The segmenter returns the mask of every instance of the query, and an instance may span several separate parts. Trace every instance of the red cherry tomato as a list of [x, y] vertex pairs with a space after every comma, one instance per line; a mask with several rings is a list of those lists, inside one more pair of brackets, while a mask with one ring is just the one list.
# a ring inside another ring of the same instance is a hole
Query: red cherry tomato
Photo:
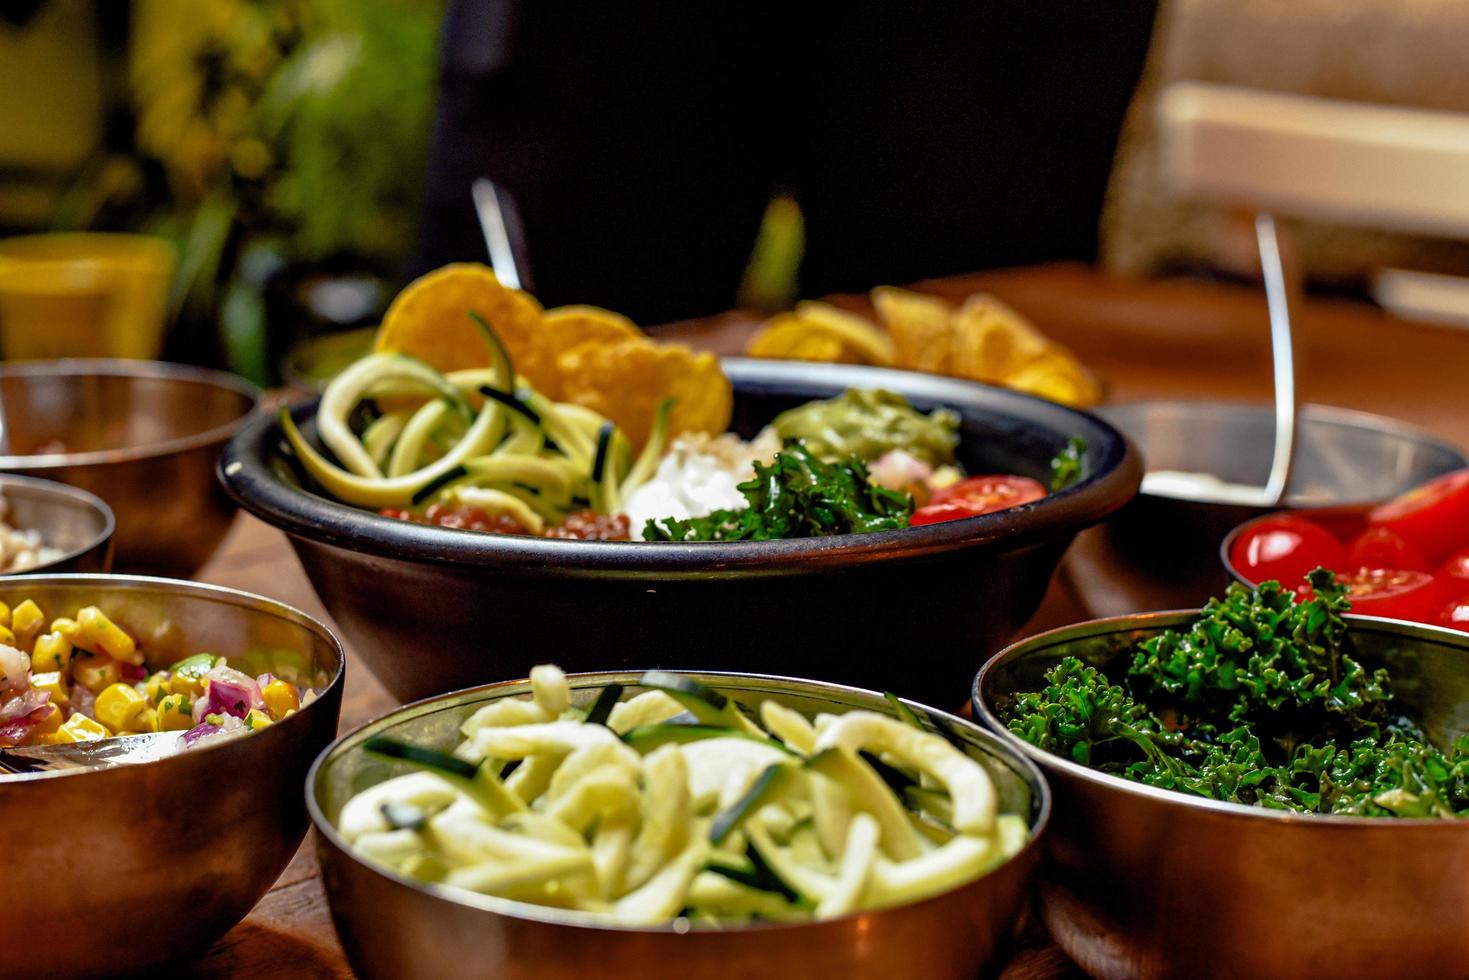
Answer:
[[1430, 571], [1429, 564], [1418, 549], [1411, 545], [1398, 534], [1386, 527], [1372, 526], [1363, 531], [1348, 544], [1345, 568], [1385, 568]]
[[1389, 569], [1363, 569], [1352, 572], [1340, 573], [1336, 576], [1338, 582], [1347, 588], [1352, 613], [1434, 623], [1442, 602], [1442, 595], [1435, 577], [1422, 571]]
[[1456, 553], [1447, 559], [1439, 568], [1436, 574], [1446, 583], [1455, 585], [1460, 581], [1465, 582], [1465, 587], [1469, 589], [1469, 548]]
[[1438, 624], [1462, 631], [1469, 632], [1469, 595], [1465, 595], [1451, 602], [1439, 613]]
[[1285, 515], [1260, 519], [1236, 539], [1230, 551], [1231, 565], [1254, 584], [1273, 579], [1292, 589], [1308, 572], [1319, 566], [1338, 570], [1346, 565], [1345, 551], [1339, 542], [1322, 527], [1306, 519]]
[[1037, 481], [1023, 476], [1003, 475], [987, 475], [968, 478], [934, 492], [928, 504], [915, 510], [909, 524], [919, 526], [981, 515], [1018, 506], [1044, 498], [1047, 494], [1045, 487]]
[[1469, 545], [1469, 469], [1461, 469], [1435, 479], [1373, 509], [1368, 516], [1369, 524], [1385, 528], [1396, 533], [1430, 559], [1440, 558]]

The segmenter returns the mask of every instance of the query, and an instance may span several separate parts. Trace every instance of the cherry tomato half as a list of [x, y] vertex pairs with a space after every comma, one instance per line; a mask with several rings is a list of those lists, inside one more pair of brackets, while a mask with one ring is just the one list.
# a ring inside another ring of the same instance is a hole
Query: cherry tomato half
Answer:
[[1306, 519], [1287, 515], [1263, 518], [1256, 522], [1234, 542], [1230, 552], [1230, 563], [1254, 585], [1273, 578], [1291, 589], [1304, 578], [1306, 573], [1320, 566], [1335, 570], [1346, 566], [1346, 556], [1342, 545], [1324, 528]]
[[1395, 532], [1385, 527], [1373, 526], [1363, 531], [1348, 544], [1345, 568], [1382, 568], [1430, 571], [1429, 564], [1420, 551]]
[[1352, 613], [1424, 622], [1434, 622], [1442, 601], [1442, 595], [1435, 577], [1422, 571], [1390, 569], [1363, 569], [1352, 572], [1340, 573], [1336, 576], [1338, 582], [1347, 588]]
[[971, 517], [1006, 509], [1042, 499], [1048, 494], [1045, 487], [1037, 481], [1023, 476], [1005, 475], [986, 475], [966, 478], [948, 487], [935, 491], [928, 504], [914, 511], [910, 525], [918, 526]]
[[1465, 595], [1447, 605], [1439, 614], [1438, 625], [1446, 626], [1453, 629], [1469, 632], [1469, 595]]
[[1469, 469], [1461, 469], [1435, 479], [1373, 509], [1368, 516], [1369, 524], [1392, 530], [1430, 559], [1437, 559], [1469, 545]]

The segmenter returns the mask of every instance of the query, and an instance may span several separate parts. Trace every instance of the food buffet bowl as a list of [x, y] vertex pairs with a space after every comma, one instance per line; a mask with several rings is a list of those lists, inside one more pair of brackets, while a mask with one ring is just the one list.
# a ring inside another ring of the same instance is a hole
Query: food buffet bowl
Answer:
[[[1200, 606], [1229, 581], [1215, 559], [1221, 538], [1241, 522], [1274, 510], [1378, 502], [1469, 463], [1469, 457], [1449, 444], [1397, 420], [1344, 409], [1311, 405], [1302, 407], [1297, 428], [1297, 450], [1288, 497], [1279, 507], [1251, 507], [1216, 499], [1172, 497], [1143, 491], [1104, 524], [1081, 534], [1067, 558], [1065, 573], [1094, 616], [1122, 615], [1151, 609]], [[1274, 434], [1274, 407], [1237, 402], [1159, 401], [1104, 406], [1097, 412], [1139, 446], [1149, 471], [1167, 470], [1213, 474], [1228, 482], [1262, 487], [1270, 468]]]
[[312, 758], [334, 739], [341, 699], [343, 656], [340, 644], [326, 628], [300, 612], [271, 600], [216, 586], [131, 576], [67, 575], [0, 579], [0, 599], [12, 605], [31, 597], [46, 611], [95, 604], [165, 663], [201, 650], [251, 662], [303, 656], [317, 697], [295, 714], [249, 736], [221, 738], [157, 761], [114, 768], [0, 776], [0, 826], [4, 834], [3, 877], [8, 895], [0, 922], [0, 975], [22, 977], [107, 977], [141, 972], [204, 950], [247, 914], [281, 874], [303, 839], [308, 824], [300, 788]]
[[115, 523], [112, 511], [102, 500], [83, 490], [50, 481], [0, 474], [0, 495], [6, 503], [4, 520], [16, 529], [39, 532], [43, 545], [61, 550], [62, 554], [53, 561], [8, 574], [34, 575], [38, 574], [107, 572], [112, 566], [112, 545]]
[[[378, 516], [302, 490], [274, 419], [256, 420], [230, 444], [221, 462], [221, 479], [243, 508], [286, 531], [318, 594], [357, 652], [391, 692], [405, 700], [526, 674], [535, 663], [555, 662], [570, 670], [657, 667], [693, 654], [709, 669], [806, 675], [896, 693], [937, 704], [957, 703], [976, 659], [1001, 647], [1035, 611], [1061, 556], [1077, 530], [1106, 517], [1133, 496], [1140, 477], [1140, 458], [1124, 438], [1094, 416], [1012, 392], [931, 376], [872, 368], [731, 359], [724, 362], [735, 392], [733, 429], [748, 439], [784, 409], [854, 387], [882, 387], [902, 394], [923, 411], [946, 405], [962, 415], [960, 458], [970, 472], [1006, 472], [1047, 480], [1049, 460], [1075, 435], [1087, 439], [1086, 478], [1074, 487], [1028, 505], [975, 518], [903, 530], [801, 540], [680, 543], [572, 541], [458, 531]], [[293, 410], [309, 439], [314, 432], [314, 401]]]
[[[338, 740], [316, 760], [306, 782], [307, 804], [316, 832], [316, 846], [337, 931], [354, 969], [365, 978], [522, 977], [596, 976], [608, 980], [673, 975], [685, 980], [756, 976], [972, 978], [998, 960], [1030, 898], [1030, 883], [1049, 815], [1050, 791], [1034, 764], [970, 721], [910, 703], [913, 712], [983, 765], [994, 781], [1001, 811], [1025, 814], [1032, 838], [1015, 856], [982, 877], [944, 893], [910, 904], [818, 922], [713, 929], [689, 928], [687, 923], [645, 928], [608, 926], [582, 914], [461, 891], [411, 879], [355, 856], [334, 828], [341, 807], [354, 793], [404, 770], [401, 766], [373, 760], [362, 749], [367, 739], [381, 735], [448, 750], [458, 741], [460, 723], [484, 703], [530, 694], [530, 682], [516, 680], [453, 693], [407, 706]], [[753, 709], [769, 698], [809, 715], [860, 708], [892, 715], [892, 708], [880, 694], [830, 684], [778, 677], [680, 672]], [[640, 690], [637, 672], [571, 675], [572, 703], [585, 707], [609, 684], [624, 684], [629, 697]]]
[[262, 396], [252, 384], [231, 375], [187, 366], [145, 361], [83, 359], [0, 364], [0, 408], [3, 412], [0, 470], [54, 480], [87, 490], [106, 501], [117, 517], [116, 564], [123, 571], [187, 577], [205, 563], [229, 528], [236, 508], [212, 477], [219, 450], [256, 411]]
[[[1042, 914], [1054, 940], [1088, 973], [1099, 978], [1205, 977], [1344, 978], [1469, 976], [1469, 821], [1303, 815], [1208, 800], [1105, 775], [1034, 747], [1006, 730], [998, 709], [1015, 692], [1040, 689], [1043, 672], [1066, 655], [1100, 667], [1166, 628], [1186, 628], [1197, 612], [1166, 612], [1100, 620], [1046, 632], [1010, 647], [981, 668], [974, 685], [975, 716], [1042, 768], [1055, 794], [1055, 814], [1040, 879]], [[1349, 614], [1349, 643], [1365, 665], [1389, 668], [1395, 694], [1419, 716], [1431, 738], [1441, 746], [1469, 732], [1469, 634]]]

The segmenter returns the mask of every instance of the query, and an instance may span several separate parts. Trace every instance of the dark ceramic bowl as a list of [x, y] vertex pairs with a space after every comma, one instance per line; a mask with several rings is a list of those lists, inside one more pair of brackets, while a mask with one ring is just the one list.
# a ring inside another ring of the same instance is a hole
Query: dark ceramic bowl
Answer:
[[[1132, 498], [1140, 479], [1140, 457], [1118, 431], [1090, 415], [1016, 393], [943, 378], [881, 369], [732, 359], [723, 362], [736, 391], [733, 429], [747, 438], [784, 409], [854, 387], [882, 387], [898, 392], [924, 411], [947, 405], [962, 416], [961, 461], [971, 473], [1006, 472], [1047, 479], [1049, 460], [1075, 435], [1087, 440], [1085, 480], [1033, 504], [975, 518], [911, 529], [818, 539], [716, 543], [585, 542], [465, 532], [385, 518], [304, 491], [282, 453], [278, 421], [264, 418], [246, 427], [228, 446], [220, 464], [221, 479], [241, 507], [287, 532], [313, 585], [352, 646], [390, 691], [405, 701], [491, 681], [525, 676], [533, 665], [552, 661], [570, 672], [642, 668], [697, 661], [703, 669], [805, 676], [900, 694], [940, 706], [960, 703], [975, 664], [1004, 644], [1035, 611], [1064, 550], [1078, 530], [1101, 520]], [[314, 401], [293, 410], [311, 436]]]
[[62, 554], [53, 561], [8, 574], [35, 575], [67, 572], [88, 573], [110, 571], [112, 563], [112, 541], [115, 525], [113, 512], [102, 500], [83, 490], [50, 481], [0, 474], [0, 492], [7, 504], [6, 522], [18, 530], [34, 530], [40, 533], [42, 545], [58, 549]]

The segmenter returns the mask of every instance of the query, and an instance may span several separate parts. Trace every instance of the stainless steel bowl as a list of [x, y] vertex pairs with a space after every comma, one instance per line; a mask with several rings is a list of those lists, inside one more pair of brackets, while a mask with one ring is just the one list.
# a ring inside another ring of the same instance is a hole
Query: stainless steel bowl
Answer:
[[[1197, 613], [1170, 612], [1095, 621], [1042, 634], [1008, 648], [980, 670], [973, 691], [977, 717], [1041, 766], [1055, 793], [1055, 813], [1040, 885], [1044, 918], [1054, 938], [1087, 972], [1097, 977], [1191, 977], [1348, 978], [1469, 976], [1469, 822], [1300, 815], [1211, 801], [1105, 775], [1036, 748], [1006, 731], [997, 709], [1015, 692], [1039, 689], [1044, 671], [1066, 655], [1102, 667], [1164, 629], [1184, 627]], [[1348, 615], [1354, 656], [1391, 670], [1396, 695], [1441, 746], [1469, 731], [1469, 633]]]
[[3, 410], [4, 455], [0, 455], [0, 470], [55, 480], [85, 489], [106, 501], [117, 517], [116, 562], [119, 570], [186, 577], [207, 561], [229, 528], [236, 508], [214, 479], [214, 465], [222, 447], [255, 412], [262, 395], [246, 381], [224, 373], [159, 362], [86, 359], [0, 364], [0, 406]]
[[[337, 930], [355, 971], [367, 978], [495, 977], [502, 978], [593, 976], [607, 980], [671, 975], [687, 980], [753, 976], [973, 978], [1006, 945], [1029, 896], [1029, 882], [1048, 820], [1049, 792], [1034, 765], [970, 722], [914, 704], [913, 710], [956, 738], [993, 775], [1003, 810], [1029, 814], [1033, 839], [1019, 854], [987, 875], [954, 890], [910, 905], [816, 923], [754, 926], [725, 930], [606, 927], [574, 913], [456, 891], [404, 878], [354, 856], [334, 829], [341, 807], [350, 796], [400, 770], [365, 756], [362, 742], [380, 733], [446, 749], [457, 743], [459, 724], [481, 704], [530, 692], [523, 680], [481, 687], [413, 704], [343, 737], [316, 760], [307, 782], [307, 804], [316, 829], [316, 845]], [[688, 675], [752, 707], [769, 698], [806, 713], [864, 708], [889, 713], [887, 702], [878, 694], [835, 685], [773, 677], [698, 673]], [[584, 706], [608, 683], [620, 683], [637, 692], [637, 672], [572, 675], [573, 701]]]
[[[1252, 507], [1206, 499], [1186, 499], [1141, 493], [1104, 524], [1081, 533], [1067, 557], [1065, 571], [1090, 611], [1097, 615], [1120, 615], [1152, 609], [1199, 606], [1229, 581], [1216, 560], [1219, 543], [1233, 527], [1275, 508]], [[1469, 465], [1469, 459], [1458, 449], [1418, 429], [1392, 419], [1349, 410], [1310, 405], [1302, 408], [1297, 433], [1297, 454], [1286, 509], [1374, 502], [1389, 498], [1438, 475]], [[1234, 402], [1162, 401], [1105, 406], [1097, 411], [1138, 445], [1149, 471], [1168, 470], [1213, 474], [1228, 482], [1262, 486], [1270, 467], [1274, 428], [1273, 407]]]
[[112, 539], [115, 527], [112, 511], [102, 500], [85, 491], [50, 481], [10, 475], [0, 475], [0, 496], [7, 502], [6, 522], [16, 529], [38, 531], [44, 546], [59, 549], [62, 553], [57, 559], [14, 574], [52, 574], [66, 572], [107, 572], [112, 566]]
[[311, 759], [333, 739], [342, 697], [343, 648], [325, 627], [298, 611], [271, 600], [224, 588], [176, 581], [125, 576], [67, 575], [0, 579], [0, 599], [12, 605], [31, 597], [50, 617], [95, 603], [139, 640], [155, 666], [204, 650], [263, 664], [284, 656], [301, 656], [318, 697], [296, 714], [255, 734], [219, 740], [156, 762], [110, 769], [0, 777], [0, 876], [8, 896], [0, 922], [0, 976], [101, 977], [141, 972], [205, 949], [244, 917], [280, 875], [301, 843], [307, 824], [300, 788]]

